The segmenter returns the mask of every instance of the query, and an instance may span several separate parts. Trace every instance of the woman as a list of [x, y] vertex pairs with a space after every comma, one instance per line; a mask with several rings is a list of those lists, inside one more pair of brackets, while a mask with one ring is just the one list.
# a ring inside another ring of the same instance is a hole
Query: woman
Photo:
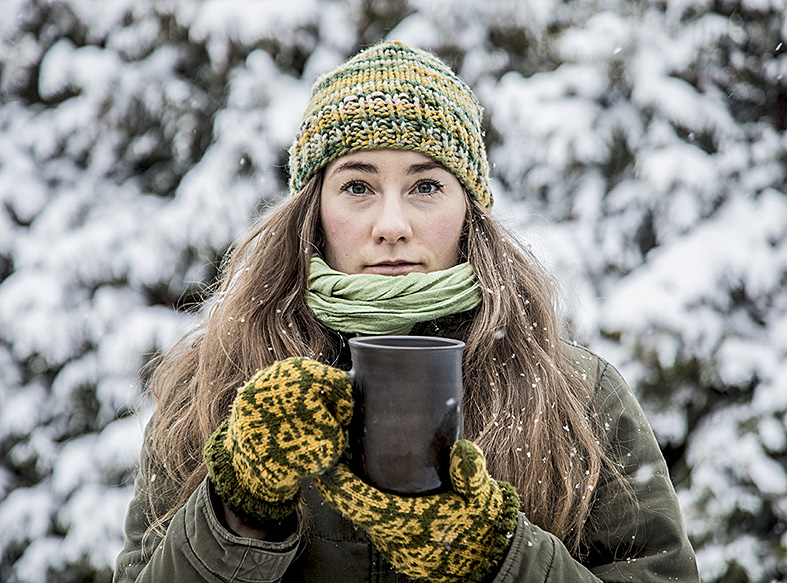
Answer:
[[[696, 566], [664, 460], [638, 404], [615, 368], [588, 351], [561, 341], [551, 285], [532, 256], [501, 230], [488, 213], [492, 203], [479, 106], [468, 87], [437, 58], [394, 41], [370, 47], [318, 81], [290, 154], [291, 198], [260, 219], [229, 257], [219, 292], [204, 306], [202, 324], [161, 361], [150, 382], [159, 405], [149, 425], [135, 495], [127, 514], [127, 545], [117, 560], [116, 581], [518, 581], [698, 581]], [[451, 451], [452, 491], [428, 496], [398, 497], [378, 491], [353, 474], [342, 460], [352, 406], [347, 339], [355, 334], [405, 334], [453, 337], [466, 342], [463, 364], [465, 436]]]

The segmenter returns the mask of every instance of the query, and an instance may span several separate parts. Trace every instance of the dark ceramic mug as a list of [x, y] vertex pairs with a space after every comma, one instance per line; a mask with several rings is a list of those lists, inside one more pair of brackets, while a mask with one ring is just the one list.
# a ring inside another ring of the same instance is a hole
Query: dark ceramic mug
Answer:
[[420, 495], [450, 490], [449, 457], [451, 447], [462, 435], [462, 360], [463, 342], [446, 338], [413, 336], [374, 336], [349, 339], [353, 364], [352, 376], [355, 409], [349, 433], [351, 465], [355, 471], [380, 490], [405, 495]]

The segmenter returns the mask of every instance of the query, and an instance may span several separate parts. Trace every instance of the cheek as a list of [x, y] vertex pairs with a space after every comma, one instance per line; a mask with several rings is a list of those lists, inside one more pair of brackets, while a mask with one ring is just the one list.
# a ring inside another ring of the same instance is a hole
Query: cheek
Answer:
[[430, 231], [432, 234], [432, 238], [436, 245], [446, 249], [453, 248], [458, 242], [461, 232], [461, 224], [453, 223], [454, 222], [449, 223], [445, 221], [440, 221], [430, 226]]
[[349, 218], [336, 213], [323, 213], [321, 217], [322, 227], [325, 238], [325, 250], [329, 263], [347, 255], [353, 249], [357, 247], [354, 241], [357, 237], [357, 225]]
[[444, 264], [454, 264], [456, 263], [465, 217], [464, 212], [460, 213], [454, 213], [448, 216], [441, 217], [430, 222], [426, 231], [429, 235], [433, 248], [442, 259]]

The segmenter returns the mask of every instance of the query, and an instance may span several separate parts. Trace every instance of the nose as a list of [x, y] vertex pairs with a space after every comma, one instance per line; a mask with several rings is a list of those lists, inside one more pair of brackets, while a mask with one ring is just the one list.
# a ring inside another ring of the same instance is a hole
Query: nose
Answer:
[[406, 241], [410, 239], [412, 235], [412, 226], [408, 216], [404, 201], [399, 196], [393, 195], [384, 195], [382, 202], [378, 207], [377, 212], [372, 230], [372, 237], [376, 242], [393, 244], [402, 241]]

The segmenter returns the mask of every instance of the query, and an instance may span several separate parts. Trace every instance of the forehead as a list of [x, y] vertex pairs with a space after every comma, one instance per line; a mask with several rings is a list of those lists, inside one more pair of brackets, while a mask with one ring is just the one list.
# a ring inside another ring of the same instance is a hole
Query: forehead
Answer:
[[419, 152], [406, 150], [384, 149], [379, 149], [351, 153], [343, 155], [330, 162], [326, 167], [325, 171], [327, 176], [345, 170], [356, 170], [374, 172], [379, 172], [389, 169], [415, 171], [424, 171], [432, 169], [436, 169], [451, 173], [439, 162]]

